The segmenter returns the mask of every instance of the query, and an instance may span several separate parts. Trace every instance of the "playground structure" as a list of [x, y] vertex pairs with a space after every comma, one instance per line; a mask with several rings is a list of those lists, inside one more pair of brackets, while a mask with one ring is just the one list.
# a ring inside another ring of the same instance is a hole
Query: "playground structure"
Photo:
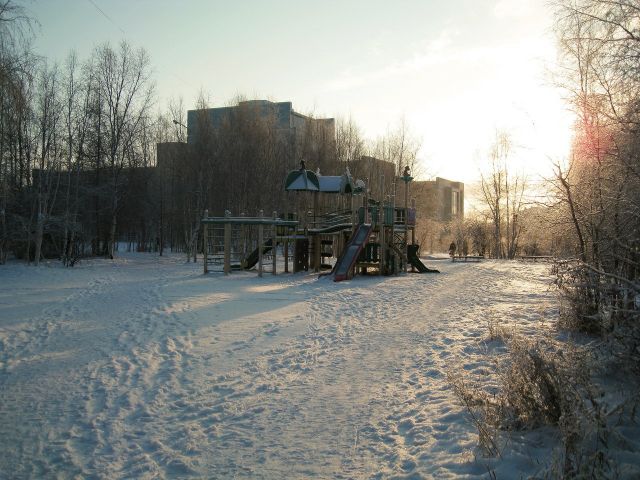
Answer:
[[[406, 182], [404, 207], [396, 207], [394, 195], [382, 202], [368, 197], [365, 185], [361, 180], [353, 181], [348, 170], [341, 176], [323, 176], [305, 169], [302, 161], [301, 168], [288, 174], [285, 184], [286, 191], [313, 196], [313, 208], [299, 220], [295, 214], [264, 216], [262, 210], [257, 217], [239, 216], [234, 217], [227, 211], [224, 217], [209, 217], [207, 211], [202, 219], [204, 238], [204, 273], [216, 269], [228, 274], [235, 270], [256, 268], [260, 277], [266, 271], [277, 274], [277, 255], [284, 259], [284, 273], [288, 273], [291, 261], [293, 272], [329, 270], [335, 281], [349, 279], [358, 274], [374, 272], [380, 275], [390, 275], [411, 269], [420, 273], [438, 272], [427, 267], [419, 260], [419, 246], [415, 242], [416, 209], [414, 200], [408, 206], [408, 186], [412, 179], [407, 168], [400, 180]], [[320, 214], [318, 207], [319, 195], [340, 195], [349, 207]], [[379, 180], [384, 184], [384, 177]]]

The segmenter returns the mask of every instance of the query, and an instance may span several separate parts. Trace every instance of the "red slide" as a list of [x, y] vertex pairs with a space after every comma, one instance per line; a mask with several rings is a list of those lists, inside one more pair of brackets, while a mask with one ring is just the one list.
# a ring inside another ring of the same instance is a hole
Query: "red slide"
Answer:
[[349, 275], [370, 235], [372, 226], [368, 224], [361, 224], [353, 235], [340, 258], [339, 258], [334, 271], [334, 281], [337, 282], [350, 278]]

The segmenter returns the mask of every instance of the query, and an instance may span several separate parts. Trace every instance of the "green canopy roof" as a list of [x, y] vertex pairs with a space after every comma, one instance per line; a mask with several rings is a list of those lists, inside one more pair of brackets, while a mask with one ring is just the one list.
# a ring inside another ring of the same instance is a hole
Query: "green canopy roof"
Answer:
[[320, 191], [320, 183], [316, 174], [310, 170], [300, 169], [289, 172], [285, 182], [285, 191]]
[[359, 192], [359, 187], [358, 183], [354, 184], [353, 180], [348, 170], [343, 175], [337, 176], [328, 176], [320, 175], [309, 170], [301, 169], [289, 172], [285, 184], [285, 191], [316, 191], [326, 193], [337, 193], [346, 194]]

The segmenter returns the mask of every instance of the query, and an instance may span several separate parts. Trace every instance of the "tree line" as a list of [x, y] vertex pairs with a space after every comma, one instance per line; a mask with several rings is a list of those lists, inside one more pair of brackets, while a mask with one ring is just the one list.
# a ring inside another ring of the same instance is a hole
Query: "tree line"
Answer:
[[[170, 100], [166, 109], [158, 109], [149, 53], [124, 41], [117, 45], [105, 44], [96, 47], [86, 60], [71, 52], [62, 64], [53, 63], [33, 52], [34, 22], [19, 3], [12, 0], [0, 0], [0, 264], [11, 254], [37, 264], [45, 257], [59, 257], [65, 265], [72, 265], [80, 256], [92, 255], [113, 257], [118, 246], [124, 242], [136, 249], [194, 251], [198, 246], [199, 220], [206, 209], [213, 214], [223, 214], [225, 210], [254, 215], [261, 208], [268, 216], [274, 211], [306, 210], [305, 200], [285, 194], [283, 184], [286, 174], [304, 159], [307, 168], [338, 176], [351, 164], [354, 176], [369, 178], [374, 186], [376, 173], [356, 160], [367, 154], [393, 163], [397, 175], [407, 164], [415, 168], [420, 144], [404, 121], [374, 141], [365, 139], [353, 119], [339, 119], [332, 134], [309, 114], [311, 127], [297, 130], [295, 137], [283, 135], [273, 117], [256, 115], [248, 109], [236, 108], [235, 120], [199, 136], [189, 149], [176, 152], [173, 162], [156, 166], [156, 145], [186, 141], [184, 101]], [[211, 104], [202, 93], [194, 106], [204, 133], [208, 129], [206, 110]], [[229, 104], [241, 106], [239, 97]]]
[[575, 112], [575, 135], [570, 158], [554, 161], [555, 177], [551, 183], [554, 202], [553, 227], [570, 239], [577, 261], [560, 267], [558, 280], [570, 304], [569, 324], [577, 328], [602, 335], [611, 342], [615, 353], [629, 359], [637, 372], [640, 365], [640, 329], [639, 325], [640, 293], [640, 151], [640, 2], [632, 0], [562, 0], [555, 3], [556, 28], [561, 50], [561, 70], [557, 78], [567, 91]]
[[154, 160], [154, 122], [152, 110], [153, 92], [150, 59], [144, 49], [134, 49], [124, 41], [116, 47], [107, 44], [96, 47], [89, 59], [81, 61], [72, 52], [62, 65], [52, 64], [33, 53], [30, 47], [32, 23], [21, 7], [5, 0], [0, 7], [0, 256], [3, 262], [10, 251], [38, 263], [44, 254], [43, 248], [55, 248], [66, 265], [79, 254], [77, 248], [89, 248], [92, 254], [113, 256], [119, 220], [122, 215], [122, 203], [130, 191], [127, 186], [135, 169], [152, 165]]

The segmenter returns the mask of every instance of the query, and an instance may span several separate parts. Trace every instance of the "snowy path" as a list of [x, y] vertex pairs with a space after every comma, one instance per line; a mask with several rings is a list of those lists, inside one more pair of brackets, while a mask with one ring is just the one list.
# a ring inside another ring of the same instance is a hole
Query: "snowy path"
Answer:
[[512, 455], [501, 462], [477, 458], [477, 435], [446, 383], [446, 371], [460, 367], [481, 376], [489, 361], [484, 354], [487, 320], [508, 321], [531, 331], [555, 314], [555, 299], [547, 287], [547, 266], [506, 263], [454, 264], [439, 261], [440, 275], [409, 275], [392, 278], [362, 277], [338, 284], [309, 275], [256, 278], [255, 274], [201, 276], [199, 266], [173, 259], [131, 254], [115, 262], [91, 261], [73, 269], [25, 267], [14, 263], [0, 269], [0, 478], [82, 477], [105, 478], [243, 478], [293, 478], [486, 477], [488, 461], [498, 471], [522, 474], [537, 472], [536, 460], [514, 446]]

